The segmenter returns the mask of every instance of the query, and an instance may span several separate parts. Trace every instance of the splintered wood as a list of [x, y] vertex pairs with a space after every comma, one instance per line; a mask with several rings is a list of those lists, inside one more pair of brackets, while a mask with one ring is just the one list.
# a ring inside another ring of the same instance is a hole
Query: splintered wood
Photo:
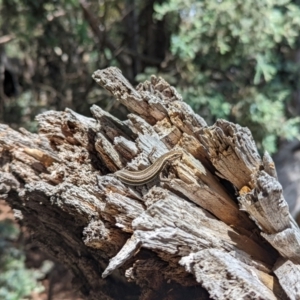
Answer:
[[[93, 118], [87, 118], [67, 109], [63, 112], [48, 111], [36, 117], [40, 128], [38, 134], [32, 134], [23, 129], [18, 132], [4, 125], [0, 125], [1, 173], [0, 177], [1, 195], [14, 209], [16, 217], [32, 231], [34, 241], [52, 255], [71, 268], [80, 284], [77, 288], [89, 299], [121, 299], [139, 296], [140, 299], [177, 299], [182, 292], [189, 299], [300, 299], [300, 238], [298, 225], [291, 218], [278, 181], [273, 161], [267, 152], [261, 159], [249, 129], [220, 119], [211, 127], [185, 103], [175, 89], [162, 79], [155, 77], [133, 88], [118, 69], [112, 67], [94, 72], [93, 79], [130, 110], [127, 120], [121, 121], [95, 105], [91, 107]], [[168, 164], [154, 181], [141, 186], [126, 185], [113, 176], [114, 172], [123, 168], [131, 171], [144, 170], [158, 158], [172, 149], [181, 150], [183, 155]]]

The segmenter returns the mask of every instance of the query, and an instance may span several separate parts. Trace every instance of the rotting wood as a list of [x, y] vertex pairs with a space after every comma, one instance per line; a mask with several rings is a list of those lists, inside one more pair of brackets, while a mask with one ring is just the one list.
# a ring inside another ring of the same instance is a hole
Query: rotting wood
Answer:
[[[48, 111], [38, 116], [39, 134], [32, 134], [25, 130], [15, 131], [5, 125], [0, 125], [0, 194], [15, 210], [16, 218], [30, 229], [37, 244], [69, 267], [76, 276], [77, 288], [87, 299], [121, 299], [139, 296], [140, 299], [177, 299], [179, 294], [191, 299], [299, 299], [299, 289], [295, 282], [299, 282], [299, 229], [289, 214], [271, 157], [267, 154], [261, 159], [249, 130], [220, 119], [211, 127], [185, 103], [175, 89], [162, 79], [152, 76], [150, 81], [139, 84], [135, 90], [115, 67], [94, 72], [93, 78], [130, 110], [127, 121], [121, 121], [94, 105], [91, 109], [94, 118], [87, 118], [67, 109], [63, 112]], [[159, 178], [148, 184], [136, 187], [124, 184], [111, 174], [125, 167], [129, 170], [144, 170], [158, 158], [175, 147], [185, 153], [166, 167]]]

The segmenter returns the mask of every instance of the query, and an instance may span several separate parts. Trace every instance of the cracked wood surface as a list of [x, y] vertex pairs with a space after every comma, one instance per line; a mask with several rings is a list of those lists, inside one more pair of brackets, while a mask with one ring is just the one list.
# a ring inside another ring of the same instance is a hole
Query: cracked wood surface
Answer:
[[[93, 118], [87, 118], [67, 109], [63, 112], [48, 111], [38, 116], [39, 134], [33, 134], [23, 129], [17, 132], [5, 125], [0, 125], [0, 195], [13, 207], [17, 220], [31, 230], [35, 242], [49, 253], [71, 268], [76, 278], [76, 288], [88, 299], [121, 299], [133, 297], [143, 299], [299, 299], [299, 276], [300, 248], [299, 228], [291, 218], [278, 181], [273, 161], [267, 153], [261, 158], [248, 129], [220, 119], [212, 126], [208, 126], [182, 99], [175, 89], [162, 79], [154, 76], [134, 89], [116, 67], [94, 72], [93, 78], [130, 110], [127, 120], [121, 121], [95, 105], [91, 107]], [[181, 149], [184, 154], [170, 163], [154, 181], [141, 186], [128, 186], [111, 175], [122, 168], [133, 171], [144, 170], [158, 158], [172, 149]]]

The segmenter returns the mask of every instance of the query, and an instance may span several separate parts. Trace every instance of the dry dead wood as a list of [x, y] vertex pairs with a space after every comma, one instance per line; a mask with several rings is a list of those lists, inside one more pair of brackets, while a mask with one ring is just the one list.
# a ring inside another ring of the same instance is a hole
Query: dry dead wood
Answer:
[[[23, 129], [18, 132], [5, 125], [0, 126], [0, 194], [14, 209], [16, 218], [31, 230], [33, 239], [49, 253], [72, 269], [76, 279], [74, 286], [89, 299], [300, 299], [300, 239], [298, 226], [292, 221], [277, 178], [274, 164], [267, 152], [261, 159], [249, 130], [221, 119], [211, 127], [185, 103], [175, 89], [162, 79], [152, 76], [150, 80], [133, 88], [115, 67], [94, 72], [93, 78], [131, 111], [126, 121], [121, 121], [96, 106], [91, 107], [93, 118], [87, 118], [67, 109], [63, 112], [48, 111], [38, 116], [39, 134], [32, 134]], [[160, 180], [138, 187], [126, 186], [111, 174], [124, 167], [133, 170], [144, 169], [160, 156], [173, 148], [183, 149], [184, 154], [181, 159], [175, 161], [164, 170]]]

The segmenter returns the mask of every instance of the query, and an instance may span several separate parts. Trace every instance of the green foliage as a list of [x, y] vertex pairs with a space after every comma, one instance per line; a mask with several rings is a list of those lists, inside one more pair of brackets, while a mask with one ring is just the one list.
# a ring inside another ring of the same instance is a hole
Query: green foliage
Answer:
[[[15, 127], [24, 126], [29, 129], [35, 128], [34, 116], [44, 110], [63, 110], [66, 106], [88, 116], [90, 104], [97, 104], [106, 109], [113, 109], [112, 99], [102, 90], [97, 87], [91, 78], [92, 71], [110, 66], [116, 66], [121, 69], [125, 77], [134, 84], [138, 81], [148, 79], [151, 74], [160, 75], [177, 88], [187, 102], [211, 124], [218, 118], [223, 118], [249, 127], [261, 150], [275, 151], [278, 139], [298, 137], [299, 119], [295, 118], [300, 112], [286, 107], [294, 102], [293, 96], [299, 85], [299, 64], [297, 60], [300, 37], [300, 1], [280, 0], [255, 0], [251, 1], [237, 0], [185, 0], [123, 1], [119, 0], [82, 2], [73, 0], [60, 1], [10, 0], [0, 0], [0, 36], [14, 33], [15, 39], [4, 46], [8, 56], [18, 58], [25, 65], [19, 90], [19, 95], [14, 98], [0, 102], [0, 120]], [[118, 115], [118, 111], [111, 112]]]
[[0, 224], [0, 299], [7, 300], [18, 300], [30, 295], [33, 292], [39, 292], [43, 291], [43, 286], [36, 280], [41, 276], [40, 272], [27, 269], [24, 262], [25, 258], [23, 251], [15, 247], [13, 241], [17, 239], [19, 232], [16, 226], [10, 222], [6, 221], [2, 221]]
[[[0, 107], [0, 122], [5, 122], [14, 127], [23, 126], [30, 130], [36, 128], [34, 117], [45, 110], [61, 110], [67, 107], [76, 109], [76, 105], [81, 105], [81, 113], [89, 114], [89, 106], [82, 104], [82, 99], [92, 81], [91, 75], [94, 70], [99, 59], [99, 50], [95, 58], [95, 42], [90, 33], [90, 29], [82, 14], [78, 1], [71, 0], [60, 2], [49, 0], [45, 1], [23, 0], [3, 0], [0, 6], [0, 12], [2, 16], [0, 20], [0, 36], [9, 34], [13, 34], [16, 39], [5, 45], [5, 54], [14, 60], [11, 64], [14, 68], [19, 70], [19, 76], [18, 94], [13, 96], [9, 99], [0, 99], [4, 104], [2, 111]], [[17, 59], [18, 63], [14, 64]], [[94, 56], [90, 58], [90, 54]]]
[[272, 153], [276, 150], [277, 137], [292, 138], [298, 136], [299, 119], [286, 114], [285, 102], [292, 98], [293, 85], [298, 75], [292, 62], [291, 54], [300, 33], [300, 7], [288, 0], [258, 0], [250, 1], [236, 0], [202, 1], [180, 0], [171, 0], [155, 6], [157, 19], [161, 19], [166, 15], [173, 15], [177, 13], [180, 19], [179, 31], [172, 33], [171, 50], [177, 61], [177, 67], [180, 71], [178, 83], [184, 98], [196, 109], [211, 122], [216, 118], [226, 118], [250, 128], [258, 145]]

